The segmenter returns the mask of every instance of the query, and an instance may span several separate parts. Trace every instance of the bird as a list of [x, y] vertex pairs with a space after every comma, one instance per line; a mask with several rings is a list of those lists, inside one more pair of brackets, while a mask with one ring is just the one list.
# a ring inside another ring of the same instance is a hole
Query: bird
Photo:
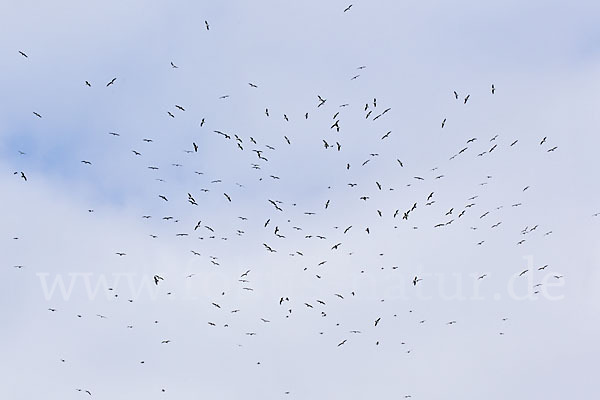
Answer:
[[114, 78], [107, 83], [106, 87], [111, 86], [109, 85], [113, 85], [117, 78], [116, 77]]
[[413, 285], [416, 286], [417, 282], [421, 281], [423, 279], [421, 278], [417, 278], [419, 277], [415, 276], [412, 282], [413, 282]]
[[33, 114], [39, 118], [42, 118], [42, 115], [34, 111]]
[[446, 122], [446, 118], [444, 118], [441, 124], [441, 128], [444, 128]]
[[491, 94], [494, 94], [495, 92], [495, 87], [493, 83], [491, 86]]
[[354, 4], [351, 4], [345, 8], [344, 11], [345, 12], [349, 11], [353, 5]]
[[157, 275], [153, 275], [155, 276], [153, 277], [155, 285], [158, 285], [160, 280], [164, 280], [161, 276]]
[[28, 58], [28, 55], [22, 51], [18, 50], [20, 51], [18, 51], [20, 55], [21, 54], [23, 57]]
[[209, 24], [205, 19], [204, 23], [205, 21], [206, 30], [208, 31], [210, 29]]
[[175, 69], [179, 67], [177, 66], [173, 63], [173, 62], [172, 60], [170, 63], [171, 67]]
[[85, 84], [89, 87], [91, 87], [92, 86], [89, 81], [85, 80]]
[[470, 97], [470, 94], [469, 94], [465, 97], [464, 102], [465, 105]]

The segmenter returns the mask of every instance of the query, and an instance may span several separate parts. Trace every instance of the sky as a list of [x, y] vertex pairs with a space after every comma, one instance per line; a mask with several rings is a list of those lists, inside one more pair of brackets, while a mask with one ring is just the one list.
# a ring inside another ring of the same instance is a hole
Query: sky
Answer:
[[588, 398], [595, 391], [600, 329], [600, 201], [597, 161], [600, 52], [597, 2], [519, 1], [365, 1], [347, 2], [219, 1], [21, 1], [3, 5], [0, 15], [0, 233], [0, 399], [178, 399], [182, 398], [257, 399], [427, 399]]

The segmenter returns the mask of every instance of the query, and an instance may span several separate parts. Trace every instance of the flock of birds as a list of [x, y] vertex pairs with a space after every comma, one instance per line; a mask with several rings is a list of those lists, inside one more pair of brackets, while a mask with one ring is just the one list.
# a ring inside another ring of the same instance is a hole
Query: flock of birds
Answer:
[[[214, 214], [234, 203], [244, 203], [244, 188], [260, 181], [283, 182], [286, 178], [270, 172], [278, 169], [271, 163], [282, 145], [293, 149], [295, 138], [288, 133], [282, 134], [277, 145], [260, 140], [257, 135], [230, 132], [219, 127], [207, 116], [198, 116], [196, 128], [204, 135], [215, 135], [222, 140], [219, 150], [224, 158], [233, 157], [240, 151], [251, 161], [247, 167], [257, 174], [251, 182], [235, 183], [231, 190], [218, 190], [225, 183], [217, 176], [207, 177], [202, 171], [187, 171], [192, 176], [205, 179], [206, 186], [199, 188], [197, 183], [191, 184], [188, 191], [179, 193], [169, 190], [166, 179], [152, 175], [152, 179], [164, 185], [152, 206], [159, 210], [175, 198], [179, 206], [185, 201], [187, 209], [180, 208], [181, 216], [148, 214], [138, 216], [142, 221], [157, 220], [178, 225], [176, 236], [190, 241], [190, 255], [204, 261], [198, 268], [220, 268], [243, 292], [250, 293], [255, 290], [253, 272], [261, 266], [228, 265], [222, 261], [223, 255], [207, 254], [202, 248], [209, 241], [220, 241], [234, 249], [233, 241], [241, 240], [256, 251], [261, 248], [265, 257], [279, 257], [277, 262], [285, 261], [284, 257], [307, 260], [310, 252], [321, 261], [301, 268], [316, 281], [327, 280], [336, 285], [336, 276], [327, 273], [328, 264], [336, 263], [336, 255], [343, 252], [349, 257], [361, 249], [345, 247], [347, 242], [362, 243], [375, 231], [404, 229], [403, 233], [421, 229], [441, 230], [457, 224], [470, 224], [469, 229], [484, 236], [485, 230], [501, 229], [502, 221], [486, 222], [502, 205], [493, 208], [479, 200], [480, 194], [465, 194], [463, 204], [442, 204], [437, 190], [422, 192], [418, 183], [428, 181], [433, 186], [446, 178], [443, 168], [434, 167], [420, 174], [408, 177], [404, 173], [406, 161], [387, 152], [368, 152], [364, 158], [333, 161], [324, 168], [337, 168], [346, 172], [349, 181], [341, 185], [337, 182], [326, 188], [344, 190], [343, 200], [325, 199], [319, 209], [305, 209], [303, 204], [279, 199], [267, 193], [260, 193], [264, 220], [252, 214], [236, 216], [237, 225], [233, 230], [219, 225], [219, 221], [208, 215], [202, 206], [209, 196], [219, 202]], [[328, 115], [329, 122], [315, 129], [322, 135], [312, 141], [312, 152], [344, 152], [344, 136], [352, 134], [351, 124], [344, 119], [351, 111], [367, 122], [384, 121], [392, 112], [392, 107], [379, 105], [378, 99], [337, 105], [322, 93], [315, 93], [313, 102], [301, 116], [284, 113], [278, 117], [285, 123], [311, 119], [313, 114]], [[298, 309], [316, 313], [321, 318], [332, 318], [327, 307], [330, 302], [360, 299], [362, 293], [356, 288], [346, 288], [322, 298], [305, 298], [301, 292], [275, 294], [269, 301], [283, 309], [280, 314], [268, 316], [257, 315], [255, 319], [266, 326], [276, 319], [290, 319]], [[498, 134], [488, 138], [470, 137], [458, 151], [449, 153], [447, 159], [440, 161], [447, 164], [461, 157], [481, 158], [519, 146], [518, 138], [501, 144]], [[365, 175], [365, 169], [385, 158], [391, 159], [404, 181], [399, 185], [387, 184], [374, 178], [368, 187], [352, 178]], [[377, 330], [389, 319], [399, 317], [394, 314], [376, 316], [357, 327], [350, 327], [330, 343], [331, 347], [346, 348], [356, 335]], [[243, 305], [228, 310], [217, 298], [208, 302], [218, 312], [231, 315], [218, 320], [205, 320], [212, 329], [233, 327], [232, 317], [243, 312]], [[346, 215], [326, 231], [314, 232], [317, 219], [336, 207], [348, 207], [354, 215]], [[151, 282], [158, 288], [170, 281], [184, 281], [196, 277], [198, 273], [168, 273], [156, 271]], [[533, 234], [552, 235], [552, 230], [539, 231], [540, 225], [524, 226], [514, 237], [514, 245], [521, 246]], [[199, 156], [213, 150], [205, 148], [207, 142], [204, 137], [190, 138], [188, 147], [182, 150], [189, 157]], [[143, 148], [127, 149], [133, 159], [143, 159], [152, 173], [161, 173], [161, 168], [145, 158]], [[391, 210], [369, 205], [376, 196], [386, 196], [399, 205]], [[550, 153], [559, 150], [549, 137], [540, 137], [537, 146], [540, 151]], [[165, 118], [177, 118], [179, 113], [191, 113], [189, 107], [175, 103], [172, 109], [164, 111]], [[386, 129], [370, 142], [384, 149], [394, 130]], [[428, 284], [428, 279], [414, 272], [405, 281], [414, 288]], [[454, 91], [447, 96], [467, 108], [471, 94]], [[35, 185], [35, 178], [26, 170], [13, 173], [26, 184]], [[105, 90], [119, 90], [118, 76], [103, 84]], [[431, 226], [423, 226], [421, 216], [426, 213], [439, 221]], [[260, 334], [260, 330], [240, 328], [240, 335], [251, 337]], [[393, 196], [404, 188], [411, 188], [411, 198]], [[160, 226], [158, 231], [147, 232], [151, 240], [161, 240]], [[93, 397], [93, 389], [76, 387], [77, 392]], [[440, 130], [446, 129], [451, 117], [441, 116]], [[93, 159], [78, 160], [85, 167], [96, 168]], [[128, 257], [128, 249], [119, 249], [113, 253], [119, 258]], [[275, 113], [266, 106], [262, 118], [275, 118]], [[186, 67], [167, 60], [166, 67], [175, 70]], [[143, 145], [151, 146], [158, 139], [147, 137], [142, 139]], [[536, 272], [529, 269], [514, 271], [519, 277]], [[378, 220], [371, 224], [362, 223], [366, 214]], [[507, 208], [522, 207], [525, 199], [509, 204]], [[18, 52], [28, 62], [36, 62], [25, 51]], [[490, 84], [488, 96], [497, 96], [495, 84]], [[481, 270], [475, 280], [489, 279], [488, 274]], [[327, 244], [315, 251], [315, 245], [304, 246], [315, 241]], [[260, 84], [248, 82], [249, 90], [260, 90]], [[43, 120], [44, 114], [38, 110], [32, 110], [33, 116]], [[86, 79], [82, 84], [91, 89], [97, 85]], [[60, 312], [60, 306], [48, 307], [49, 312]], [[484, 238], [471, 245], [486, 246]], [[184, 164], [176, 161], [171, 167], [184, 168]], [[121, 133], [108, 131], [117, 141]], [[522, 193], [529, 191], [530, 185], [517, 189]], [[161, 340], [161, 345], [167, 345], [176, 339]], [[19, 149], [19, 155], [28, 157], [26, 149]], [[456, 319], [442, 322], [447, 325], [457, 324]], [[95, 314], [100, 318], [109, 321], [110, 316]], [[541, 272], [547, 268], [547, 264], [535, 268]], [[488, 175], [482, 186], [487, 185], [492, 176]], [[205, 20], [205, 30], [210, 31], [210, 24]], [[367, 66], [358, 66], [357, 71], [364, 71]], [[226, 100], [230, 95], [222, 95], [218, 100]], [[376, 347], [380, 345], [380, 339], [372, 341]], [[425, 320], [419, 318], [415, 323], [424, 324]], [[368, 273], [365, 266], [358, 274]], [[554, 279], [562, 279], [563, 275], [555, 274]], [[302, 180], [288, 185], [302, 185]], [[352, 75], [351, 80], [355, 80], [361, 75]], [[221, 297], [225, 298], [229, 293], [222, 292]], [[335, 326], [346, 327], [339, 321]], [[350, 4], [343, 12], [352, 10]], [[247, 232], [262, 231], [260, 235]], [[61, 362], [68, 362], [57, 354]], [[14, 265], [20, 270], [25, 265]], [[537, 290], [542, 282], [533, 287]], [[130, 303], [137, 299], [129, 298]]]

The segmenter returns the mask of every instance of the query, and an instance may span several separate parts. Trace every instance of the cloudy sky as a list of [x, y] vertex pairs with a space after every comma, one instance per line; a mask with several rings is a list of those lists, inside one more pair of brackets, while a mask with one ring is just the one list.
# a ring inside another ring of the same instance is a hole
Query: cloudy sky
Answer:
[[10, 399], [179, 399], [183, 398], [256, 399], [404, 398], [425, 399], [589, 398], [595, 389], [600, 329], [600, 192], [597, 163], [600, 52], [597, 2], [515, 1], [357, 1], [353, 4], [339, 1], [65, 1], [20, 1], [2, 5], [0, 16], [0, 220], [0, 311], [0, 397]]

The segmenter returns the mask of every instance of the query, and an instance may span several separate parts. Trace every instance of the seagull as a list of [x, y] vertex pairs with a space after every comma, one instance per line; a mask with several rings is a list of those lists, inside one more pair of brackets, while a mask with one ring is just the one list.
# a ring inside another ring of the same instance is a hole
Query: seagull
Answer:
[[319, 107], [323, 105], [326, 101], [326, 99], [324, 99], [319, 95], [317, 96], [320, 102], [317, 107]]

